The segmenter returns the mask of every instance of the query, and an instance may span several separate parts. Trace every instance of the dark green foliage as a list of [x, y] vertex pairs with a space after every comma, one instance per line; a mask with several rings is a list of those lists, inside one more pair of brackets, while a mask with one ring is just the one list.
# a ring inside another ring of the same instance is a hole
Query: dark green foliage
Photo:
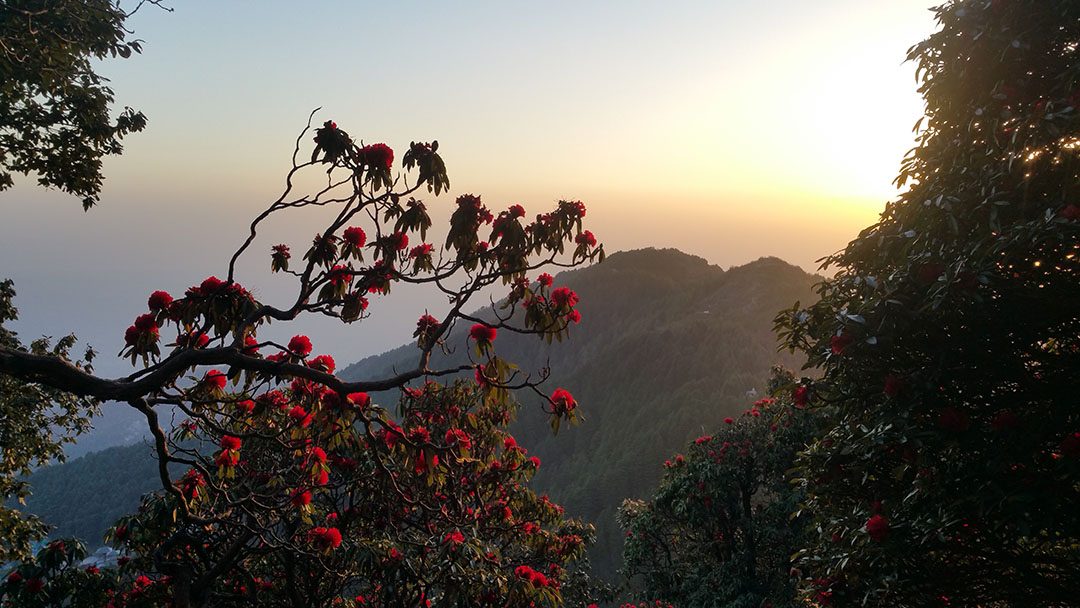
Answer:
[[122, 152], [121, 138], [144, 128], [147, 120], [143, 114], [127, 107], [115, 120], [110, 113], [114, 95], [104, 78], [95, 72], [91, 61], [118, 56], [126, 58], [142, 49], [138, 40], [129, 40], [124, 25], [128, 15], [114, 0], [6, 0], [0, 4], [0, 191], [13, 186], [12, 173], [37, 174], [40, 185], [57, 188], [81, 198], [85, 210], [97, 203], [102, 185], [101, 158]]
[[1080, 567], [1080, 410], [1076, 409], [1080, 371], [1080, 98], [1080, 3], [1070, 0], [951, 2], [937, 10], [941, 30], [910, 51], [919, 68], [928, 113], [916, 148], [905, 161], [898, 181], [912, 186], [886, 209], [879, 220], [828, 262], [838, 273], [821, 286], [821, 302], [805, 310], [793, 309], [778, 319], [789, 345], [805, 352], [825, 373], [812, 394], [833, 427], [801, 459], [800, 475], [819, 534], [803, 555], [812, 592], [825, 590], [837, 606], [1076, 606]]
[[[798, 453], [813, 438], [813, 414], [771, 397], [760, 400], [730, 424], [726, 423], [710, 435], [703, 435], [687, 446], [685, 452], [665, 462], [666, 472], [655, 495], [648, 501], [627, 500], [620, 511], [620, 522], [626, 531], [625, 572], [641, 585], [644, 599], [666, 601], [682, 608], [755, 608], [765, 605], [780, 608], [797, 605], [791, 559], [805, 533], [806, 517], [793, 516], [803, 495], [786, 477]], [[794, 380], [790, 373], [777, 371], [771, 385], [787, 393]]]
[[[62, 391], [0, 375], [0, 506], [0, 538], [0, 561], [29, 556], [30, 542], [42, 537], [46, 529], [37, 518], [25, 516], [10, 506], [24, 500], [29, 495], [29, 487], [20, 477], [29, 474], [33, 468], [55, 459], [63, 461], [63, 444], [73, 442], [75, 437], [89, 428], [90, 419], [97, 410], [97, 404], [92, 400], [74, 397]], [[0, 346], [39, 355], [50, 355], [68, 361], [76, 339], [69, 335], [53, 342], [50, 338], [41, 338], [24, 347], [15, 333], [3, 326], [17, 319], [17, 311], [13, 304], [15, 293], [12, 281], [0, 281]], [[73, 363], [89, 371], [94, 352], [88, 349], [83, 361]]]

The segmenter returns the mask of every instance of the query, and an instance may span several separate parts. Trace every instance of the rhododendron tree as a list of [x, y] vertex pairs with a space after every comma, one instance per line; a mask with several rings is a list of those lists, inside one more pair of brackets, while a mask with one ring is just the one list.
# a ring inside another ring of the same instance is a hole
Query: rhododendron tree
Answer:
[[[138, 512], [119, 521], [108, 537], [126, 556], [120, 574], [108, 574], [114, 605], [118, 605], [231, 606], [421, 605], [560, 606], [564, 597], [590, 598], [582, 558], [592, 528], [563, 517], [562, 508], [526, 487], [539, 464], [504, 431], [517, 409], [511, 391], [530, 393], [553, 419], [571, 419], [578, 403], [564, 390], [549, 397], [540, 387], [548, 372], [523, 370], [496, 355], [500, 332], [530, 334], [546, 340], [566, 338], [576, 318], [577, 294], [532, 282], [544, 266], [575, 266], [604, 258], [593, 237], [581, 239], [584, 204], [566, 201], [529, 221], [518, 204], [495, 214], [475, 195], [458, 196], [444, 248], [424, 244], [409, 250], [410, 235], [425, 242], [432, 223], [416, 193], [425, 188], [437, 194], [450, 186], [437, 144], [412, 144], [395, 172], [393, 150], [383, 143], [360, 146], [331, 120], [319, 127], [301, 132], [283, 194], [258, 216], [225, 271], [181, 292], [155, 291], [126, 334], [123, 355], [142, 367], [126, 378], [106, 379], [68, 361], [64, 349], [51, 356], [4, 343], [0, 351], [0, 377], [84, 400], [121, 401], [143, 413], [154, 439], [162, 491], [145, 498]], [[446, 309], [421, 317], [416, 327], [417, 365], [386, 377], [347, 381], [335, 376], [336, 363], [301, 332], [280, 343], [263, 330], [314, 314], [334, 316], [346, 324], [367, 322], [369, 299], [387, 297], [399, 283], [434, 284], [449, 296]], [[266, 244], [270, 269], [296, 283], [295, 296], [281, 306], [260, 301], [238, 281], [237, 260], [254, 250], [264, 220], [307, 205], [321, 205], [332, 217], [301, 256], [293, 256], [290, 244]], [[51, 597], [79, 597], [86, 577], [44, 570], [39, 575]], [[501, 284], [509, 288], [503, 304], [481, 319], [468, 312], [478, 291]], [[468, 349], [469, 362], [433, 368], [434, 350]], [[4, 605], [35, 605], [22, 587], [4, 587]], [[294, 192], [304, 173], [324, 174], [322, 187], [313, 193]], [[397, 404], [382, 403], [371, 394], [400, 388]], [[310, 162], [297, 160], [308, 135], [315, 139]], [[458, 322], [473, 326], [470, 332], [452, 332]], [[180, 421], [170, 427], [159, 422], [164, 414]], [[17, 572], [38, 573], [28, 561]], [[127, 587], [125, 573], [138, 573]]]
[[684, 452], [665, 462], [665, 473], [654, 496], [648, 501], [626, 500], [618, 517], [626, 532], [624, 552], [625, 572], [649, 601], [661, 600], [683, 608], [721, 606], [776, 607], [803, 605], [796, 594], [797, 577], [793, 577], [791, 558], [805, 536], [806, 517], [794, 514], [802, 494], [786, 478], [798, 452], [813, 438], [815, 417], [810, 411], [796, 407], [787, 397], [794, 379], [789, 371], [775, 370], [770, 383], [770, 396], [754, 402], [737, 420], [693, 441]]
[[804, 384], [803, 401], [829, 418], [832, 427], [801, 458], [799, 474], [817, 538], [801, 556], [809, 594], [826, 592], [835, 606], [1075, 606], [1080, 585], [1080, 518], [1080, 461], [1071, 439], [1080, 430], [1076, 394], [1080, 381], [1080, 100], [1080, 4], [1066, 0], [950, 1], [936, 11], [941, 29], [909, 52], [920, 75], [927, 113], [918, 132], [918, 145], [904, 161], [898, 183], [910, 187], [886, 207], [879, 221], [826, 262], [836, 275], [820, 285], [821, 302], [788, 311], [778, 319], [788, 345], [806, 353], [823, 377]]

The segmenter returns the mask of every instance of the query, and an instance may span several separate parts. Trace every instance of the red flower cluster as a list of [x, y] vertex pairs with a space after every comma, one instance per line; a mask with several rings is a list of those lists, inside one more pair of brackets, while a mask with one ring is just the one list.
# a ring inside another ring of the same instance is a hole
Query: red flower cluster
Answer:
[[393, 150], [384, 143], [378, 143], [365, 146], [359, 150], [359, 156], [360, 162], [370, 167], [384, 169], [388, 171], [392, 168], [394, 156]]
[[295, 508], [301, 508], [310, 504], [312, 500], [312, 495], [310, 491], [297, 488], [291, 492], [290, 502]]
[[311, 353], [313, 347], [309, 337], [302, 335], [296, 335], [288, 342], [288, 350], [297, 356], [304, 357]]
[[418, 258], [418, 257], [431, 255], [433, 251], [433, 246], [430, 244], [424, 243], [417, 246], [412, 249], [409, 254], [409, 258]]
[[347, 397], [349, 401], [359, 409], [363, 409], [369, 406], [371, 401], [370, 396], [365, 392], [358, 392], [354, 393], [350, 393]]
[[576, 236], [575, 242], [580, 245], [584, 245], [588, 247], [595, 247], [597, 244], [597, 240], [592, 232], [588, 230], [586, 230]]
[[353, 247], [358, 249], [363, 247], [366, 242], [366, 235], [363, 229], [359, 227], [351, 227], [344, 230], [343, 237], [344, 242]]
[[133, 325], [129, 326], [125, 332], [125, 345], [133, 347], [140, 347], [144, 348], [159, 341], [159, 330], [154, 315], [150, 313], [145, 313], [137, 317]]
[[469, 334], [470, 338], [481, 344], [491, 344], [496, 338], [497, 332], [496, 328], [485, 325], [486, 324], [476, 323], [470, 329]]
[[204, 385], [211, 389], [220, 391], [224, 389], [227, 383], [227, 378], [224, 373], [215, 369], [207, 371], [203, 379]]
[[550, 287], [553, 282], [553, 276], [547, 273], [543, 273], [538, 277], [537, 281], [540, 285], [546, 287]]
[[444, 544], [455, 546], [459, 545], [463, 543], [465, 539], [463, 533], [458, 530], [453, 531], [445, 535], [443, 540]]
[[148, 303], [149, 309], [154, 312], [165, 312], [173, 301], [172, 295], [164, 291], [159, 290], [154, 292], [149, 296]]
[[848, 333], [844, 333], [832, 336], [830, 340], [830, 349], [833, 355], [841, 355], [847, 347], [853, 343], [854, 339]]
[[330, 374], [333, 374], [336, 368], [336, 363], [332, 356], [327, 354], [321, 354], [307, 362], [307, 367]]
[[551, 586], [557, 582], [549, 579], [542, 573], [526, 565], [522, 565], [515, 568], [514, 572], [517, 577], [526, 581], [534, 587], [539, 588]]
[[579, 299], [575, 292], [566, 287], [560, 287], [552, 291], [550, 298], [552, 304], [557, 308], [572, 308], [578, 303]]
[[522, 205], [516, 204], [509, 207], [509, 213], [511, 217], [516, 218], [524, 217], [526, 214], [525, 210]]
[[234, 436], [224, 435], [220, 441], [220, 448], [227, 450], [239, 450], [242, 446], [242, 440]]
[[460, 449], [465, 450], [471, 449], [472, 445], [471, 439], [469, 436], [464, 430], [456, 428], [451, 428], [446, 431], [444, 438], [445, 443], [449, 446], [456, 446]]
[[569, 392], [560, 387], [554, 390], [550, 398], [554, 406], [554, 413], [559, 415], [573, 411], [577, 407], [577, 402]]
[[199, 497], [199, 488], [206, 486], [205, 478], [197, 471], [193, 469], [188, 471], [176, 484], [185, 498], [190, 501]]
[[889, 532], [890, 526], [888, 518], [880, 514], [873, 514], [867, 521], [865, 525], [866, 530], [871, 539], [877, 542], [884, 541]]
[[559, 210], [566, 213], [568, 215], [573, 219], [579, 219], [585, 217], [586, 213], [586, 207], [582, 201], [560, 201], [559, 206]]
[[327, 552], [340, 546], [342, 541], [342, 536], [340, 532], [337, 528], [329, 527], [316, 527], [308, 532], [308, 541], [317, 549], [323, 552]]

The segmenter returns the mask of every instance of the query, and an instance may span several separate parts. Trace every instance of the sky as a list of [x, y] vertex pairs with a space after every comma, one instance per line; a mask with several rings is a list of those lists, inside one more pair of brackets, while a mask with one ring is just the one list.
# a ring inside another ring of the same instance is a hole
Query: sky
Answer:
[[[129, 373], [130, 367], [116, 359], [125, 329], [156, 288], [177, 294], [211, 274], [222, 275], [251, 218], [278, 196], [297, 135], [313, 109], [366, 143], [385, 142], [402, 154], [410, 141], [438, 139], [452, 185], [449, 195], [424, 198], [438, 225], [459, 193], [478, 193], [494, 210], [520, 202], [532, 215], [563, 199], [581, 199], [588, 205], [587, 223], [609, 252], [652, 246], [677, 248], [728, 268], [771, 254], [813, 271], [820, 257], [842, 248], [896, 193], [892, 183], [923, 107], [906, 50], [934, 31], [930, 0], [774, 0], [478, 2], [235, 2], [176, 0], [171, 13], [145, 6], [130, 22], [145, 51], [129, 60], [107, 60], [98, 67], [112, 82], [118, 103], [146, 112], [149, 128], [125, 140], [125, 154], [105, 160], [102, 203], [84, 215], [78, 200], [22, 180], [0, 195], [0, 277], [15, 279], [22, 318], [16, 327], [25, 338], [74, 332], [103, 352], [97, 369], [109, 376]], [[373, 307], [373, 321], [346, 330], [326, 319], [296, 325], [344, 364], [403, 343], [426, 308], [436, 313], [446, 305], [427, 291], [403, 289]], [[269, 244], [286, 241], [301, 251], [321, 223], [319, 213], [297, 213], [273, 225], [237, 278], [264, 300], [281, 304], [292, 285], [267, 274]]]

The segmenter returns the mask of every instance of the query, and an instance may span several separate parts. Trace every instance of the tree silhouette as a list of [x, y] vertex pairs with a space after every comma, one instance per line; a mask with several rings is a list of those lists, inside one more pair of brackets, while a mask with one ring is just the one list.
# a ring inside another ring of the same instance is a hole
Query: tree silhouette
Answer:
[[940, 30], [909, 52], [917, 65], [927, 109], [916, 147], [904, 161], [897, 183], [911, 186], [844, 250], [825, 261], [837, 274], [820, 285], [821, 302], [804, 309], [797, 306], [777, 319], [789, 347], [804, 351], [825, 376], [804, 386], [805, 396], [829, 418], [831, 428], [801, 458], [799, 475], [818, 537], [801, 556], [811, 594], [825, 592], [836, 606], [1075, 606], [1080, 585], [1080, 522], [1075, 515], [1080, 493], [1080, 426], [1075, 391], [1080, 384], [1080, 239], [1080, 86], [1080, 5], [1073, 1], [970, 1], [951, 2], [936, 9]]
[[[564, 592], [578, 599], [589, 596], [575, 570], [592, 528], [562, 517], [562, 509], [524, 486], [541, 462], [528, 456], [505, 431], [516, 407], [511, 390], [535, 395], [556, 426], [577, 417], [577, 402], [566, 389], [540, 390], [548, 372], [521, 370], [495, 354], [502, 331], [562, 340], [578, 318], [576, 294], [567, 288], [530, 280], [530, 273], [549, 266], [574, 266], [603, 259], [603, 249], [582, 225], [585, 205], [568, 200], [528, 221], [520, 204], [493, 214], [476, 195], [459, 195], [443, 248], [424, 242], [432, 223], [416, 192], [444, 190], [450, 184], [436, 144], [412, 143], [401, 164], [408, 170], [395, 174], [393, 149], [382, 143], [360, 147], [332, 121], [300, 132], [283, 194], [252, 221], [247, 237], [230, 260], [223, 280], [212, 275], [177, 298], [162, 290], [149, 294], [147, 309], [126, 331], [123, 355], [143, 368], [124, 378], [106, 380], [58, 355], [29, 352], [14, 345], [0, 347], [0, 375], [81, 399], [121, 401], [143, 413], [153, 436], [162, 491], [146, 498], [138, 513], [121, 520], [108, 535], [131, 558], [117, 571], [88, 573], [73, 566], [80, 548], [73, 542], [54, 543], [18, 567], [2, 591], [12, 606], [104, 596], [127, 605], [221, 606], [241, 605], [322, 606], [338, 602], [414, 607], [434, 600], [449, 605], [561, 604]], [[385, 377], [346, 382], [338, 377], [332, 356], [316, 355], [310, 339], [299, 333], [283, 344], [259, 336], [262, 327], [319, 313], [349, 323], [371, 322], [367, 304], [402, 283], [435, 285], [446, 297], [446, 311], [420, 317], [413, 334], [418, 350], [415, 366]], [[270, 216], [309, 206], [323, 206], [333, 217], [298, 261], [287, 244], [268, 245], [271, 269], [296, 281], [296, 296], [278, 307], [258, 300], [237, 281], [236, 262], [257, 240], [261, 224]], [[500, 306], [482, 320], [467, 312], [478, 292], [499, 283], [508, 290]], [[433, 351], [467, 349], [468, 363], [432, 368]], [[369, 393], [401, 389], [397, 410], [379, 405]], [[314, 192], [298, 193], [295, 186], [310, 172], [326, 176]], [[300, 162], [303, 141], [314, 132], [312, 160]], [[164, 414], [178, 419], [171, 431], [159, 421]], [[458, 321], [473, 325], [468, 332], [450, 333]], [[178, 479], [170, 473], [170, 464], [187, 469]]]

